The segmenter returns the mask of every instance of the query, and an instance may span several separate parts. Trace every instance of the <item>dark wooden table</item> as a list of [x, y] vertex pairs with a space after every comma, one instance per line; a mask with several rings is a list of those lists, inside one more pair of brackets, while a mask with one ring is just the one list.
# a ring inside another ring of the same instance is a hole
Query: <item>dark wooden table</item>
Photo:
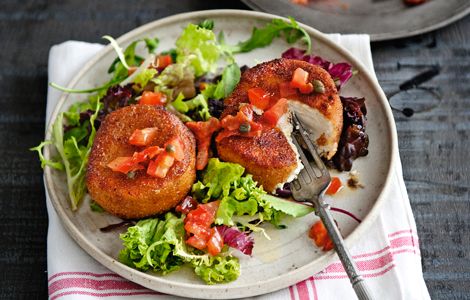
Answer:
[[[117, 36], [150, 21], [173, 14], [195, 10], [222, 8], [248, 9], [237, 1], [142, 1], [115, 1], [109, 0], [91, 1], [3, 0], [0, 5], [0, 109], [0, 233], [0, 299], [23, 298], [47, 298], [46, 240], [47, 218], [42, 173], [36, 156], [27, 149], [43, 140], [47, 84], [47, 62], [49, 48], [54, 44], [73, 39], [91, 42], [101, 42], [100, 37], [105, 34]], [[470, 94], [470, 16], [448, 27], [419, 37], [372, 44], [373, 56], [379, 81], [386, 92], [391, 94], [407, 79], [433, 68], [439, 68], [440, 74], [422, 85], [427, 89], [402, 93], [392, 98], [395, 107], [411, 107], [417, 111], [412, 117], [406, 117], [399, 112], [395, 112], [405, 179], [417, 224], [421, 245], [424, 277], [433, 299], [462, 299], [470, 296], [470, 178], [469, 174]], [[438, 93], [438, 97], [428, 91]]]

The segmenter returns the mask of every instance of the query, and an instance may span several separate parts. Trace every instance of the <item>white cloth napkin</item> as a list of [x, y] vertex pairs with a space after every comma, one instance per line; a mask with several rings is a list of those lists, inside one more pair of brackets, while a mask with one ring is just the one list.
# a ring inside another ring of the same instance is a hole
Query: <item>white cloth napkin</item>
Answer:
[[[415, 224], [402, 174], [401, 164], [398, 160], [393, 169], [393, 177], [390, 190], [379, 217], [368, 231], [367, 236], [361, 239], [351, 250], [361, 272], [365, 276], [376, 299], [430, 299], [429, 295], [423, 279], [420, 252]], [[94, 260], [67, 235], [47, 195], [46, 199], [49, 218], [48, 241], [48, 259], [49, 295], [51, 299], [96, 299], [106, 297], [117, 299], [127, 299], [131, 297], [135, 299], [181, 299], [179, 298], [154, 292], [130, 282], [113, 273]], [[285, 289], [255, 298], [260, 299], [355, 299], [355, 294], [339, 261], [333, 263], [323, 271], [302, 282]], [[69, 41], [52, 47], [49, 56], [49, 80], [65, 86], [85, 62], [95, 55], [103, 46], [98, 44], [92, 44], [81, 42]], [[348, 49], [373, 72], [373, 66], [368, 35], [341, 35], [335, 34], [329, 36], [336, 42]], [[61, 92], [48, 88], [47, 121], [59, 97]]]

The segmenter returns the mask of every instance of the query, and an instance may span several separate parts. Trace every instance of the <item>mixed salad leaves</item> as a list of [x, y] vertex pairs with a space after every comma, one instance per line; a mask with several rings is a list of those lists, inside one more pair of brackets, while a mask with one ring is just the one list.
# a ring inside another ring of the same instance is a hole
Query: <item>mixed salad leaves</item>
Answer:
[[[240, 80], [241, 70], [233, 55], [269, 45], [276, 37], [282, 37], [289, 43], [304, 41], [306, 49], [291, 48], [281, 56], [301, 59], [320, 65], [330, 72], [340, 88], [353, 74], [350, 64], [332, 64], [316, 56], [310, 56], [311, 41], [309, 35], [291, 18], [287, 20], [275, 19], [261, 28], [254, 28], [250, 38], [235, 45], [226, 44], [223, 32], [214, 33], [214, 21], [205, 20], [198, 24], [188, 24], [176, 41], [174, 48], [157, 53], [159, 38], [146, 38], [132, 42], [123, 50], [112, 37], [105, 36], [117, 53], [117, 57], [109, 67], [110, 80], [101, 86], [83, 90], [73, 90], [50, 83], [54, 87], [67, 93], [92, 93], [86, 102], [75, 103], [65, 112], [59, 114], [52, 126], [52, 138], [31, 149], [37, 151], [43, 168], [47, 166], [65, 172], [72, 209], [76, 210], [86, 192], [85, 177], [88, 158], [96, 133], [104, 117], [111, 112], [125, 106], [138, 103], [164, 106], [175, 114], [184, 122], [216, 120], [223, 108], [222, 100], [232, 92]], [[191, 194], [173, 211], [161, 216], [140, 220], [120, 236], [124, 246], [119, 255], [119, 260], [125, 264], [142, 271], [152, 270], [166, 274], [178, 269], [185, 264], [191, 266], [196, 274], [208, 284], [228, 282], [236, 279], [240, 273], [240, 264], [229, 248], [236, 249], [246, 255], [251, 255], [254, 242], [250, 232], [264, 232], [261, 223], [268, 222], [281, 229], [283, 216], [301, 217], [313, 211], [311, 207], [289, 201], [267, 194], [239, 164], [220, 162], [217, 158], [212, 158], [199, 169], [198, 180], [192, 187]], [[43, 148], [52, 144], [58, 154], [55, 159], [47, 159], [42, 153]], [[137, 54], [138, 44], [143, 44], [148, 52], [145, 58]], [[103, 211], [97, 203], [91, 202], [92, 211]], [[198, 144], [198, 148], [208, 146]]]

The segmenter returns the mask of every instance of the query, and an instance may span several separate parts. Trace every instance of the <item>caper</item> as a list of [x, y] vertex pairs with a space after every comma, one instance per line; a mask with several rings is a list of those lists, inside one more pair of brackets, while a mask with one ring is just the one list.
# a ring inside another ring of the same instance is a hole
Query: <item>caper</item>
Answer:
[[134, 179], [136, 174], [136, 172], [134, 171], [129, 171], [131, 172], [127, 173], [127, 177], [130, 179]]
[[323, 83], [319, 80], [315, 79], [313, 82], [314, 87], [314, 91], [317, 93], [321, 93], [321, 94], [325, 93], [325, 88]]
[[250, 124], [246, 122], [244, 123], [242, 123], [239, 127], [239, 131], [242, 133], [246, 133], [250, 132], [251, 128]]
[[170, 153], [174, 153], [176, 150], [174, 145], [170, 144], [168, 144], [165, 149], [166, 151], [166, 152]]

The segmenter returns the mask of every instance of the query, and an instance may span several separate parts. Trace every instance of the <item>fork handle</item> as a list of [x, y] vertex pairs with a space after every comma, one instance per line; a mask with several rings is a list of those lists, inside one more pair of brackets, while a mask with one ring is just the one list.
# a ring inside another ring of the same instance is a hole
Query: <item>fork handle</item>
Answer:
[[353, 288], [359, 300], [373, 300], [372, 294], [365, 281], [359, 273], [355, 264], [348, 250], [331, 214], [330, 213], [329, 205], [324, 202], [321, 195], [315, 200], [316, 206], [316, 213], [321, 219], [326, 228], [329, 235], [333, 242], [336, 251], [351, 282]]

